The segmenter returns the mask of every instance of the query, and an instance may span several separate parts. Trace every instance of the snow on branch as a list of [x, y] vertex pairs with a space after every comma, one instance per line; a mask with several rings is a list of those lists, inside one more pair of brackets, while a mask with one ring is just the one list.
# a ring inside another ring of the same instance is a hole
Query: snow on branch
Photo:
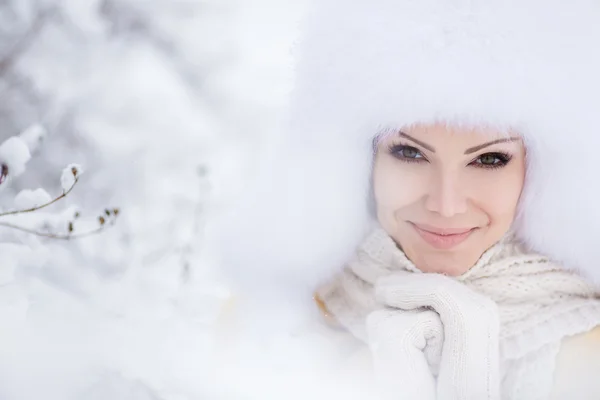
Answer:
[[[55, 198], [42, 204], [33, 206], [29, 208], [18, 210], [14, 210], [0, 213], [0, 217], [37, 211], [47, 207], [59, 201], [69, 195], [79, 180], [81, 174], [79, 166], [73, 165], [64, 169], [61, 178], [61, 182], [63, 186], [63, 193]], [[42, 197], [41, 192], [37, 191], [32, 193], [38, 193], [38, 197]], [[47, 195], [45, 191], [43, 193]]]
[[[68, 221], [65, 233], [51, 232], [44, 231], [22, 225], [17, 218], [26, 214], [38, 212], [66, 198], [73, 190], [78, 183], [83, 173], [82, 167], [77, 164], [71, 164], [63, 170], [60, 180], [63, 192], [53, 198], [43, 189], [21, 191], [15, 198], [16, 209], [0, 212], [0, 226], [38, 236], [56, 239], [69, 240], [89, 236], [100, 233], [110, 226], [114, 225], [120, 212], [119, 208], [106, 208], [102, 214], [96, 217], [95, 227], [89, 229], [85, 231], [77, 232], [75, 228], [75, 220], [80, 217], [80, 213], [76, 212], [72, 219]], [[25, 131], [19, 136], [14, 136], [8, 139], [0, 145], [0, 190], [7, 186], [10, 181], [25, 171], [27, 162], [31, 159], [30, 150], [35, 150], [45, 135], [45, 131], [37, 125]]]

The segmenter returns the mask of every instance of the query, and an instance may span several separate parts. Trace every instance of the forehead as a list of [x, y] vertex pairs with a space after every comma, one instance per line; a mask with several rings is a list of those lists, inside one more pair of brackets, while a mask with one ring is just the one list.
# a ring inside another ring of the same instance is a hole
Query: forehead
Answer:
[[479, 126], [451, 124], [439, 122], [433, 123], [417, 123], [403, 126], [399, 128], [390, 128], [383, 130], [379, 136], [379, 140], [385, 140], [397, 137], [402, 134], [410, 135], [412, 137], [431, 144], [439, 143], [470, 144], [479, 144], [499, 139], [514, 138], [520, 138], [521, 136], [516, 130], [509, 128], [495, 127], [487, 125], [477, 125]]

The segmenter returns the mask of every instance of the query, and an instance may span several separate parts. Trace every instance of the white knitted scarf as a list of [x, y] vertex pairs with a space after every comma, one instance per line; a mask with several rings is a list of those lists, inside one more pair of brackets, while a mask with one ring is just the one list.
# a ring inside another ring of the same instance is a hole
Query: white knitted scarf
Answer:
[[[556, 356], [563, 338], [591, 330], [600, 323], [600, 291], [577, 275], [562, 268], [541, 255], [526, 251], [522, 245], [510, 237], [506, 237], [483, 254], [474, 267], [464, 274], [456, 278], [473, 290], [494, 300], [498, 305], [500, 321], [500, 355], [503, 378], [503, 399], [547, 399], [551, 388]], [[399, 248], [384, 230], [377, 228], [358, 248], [356, 256], [335, 279], [319, 289], [318, 294], [336, 320], [357, 337], [366, 342], [365, 319], [370, 312], [382, 307], [375, 301], [374, 284], [378, 278], [400, 271], [404, 273], [421, 273]]]

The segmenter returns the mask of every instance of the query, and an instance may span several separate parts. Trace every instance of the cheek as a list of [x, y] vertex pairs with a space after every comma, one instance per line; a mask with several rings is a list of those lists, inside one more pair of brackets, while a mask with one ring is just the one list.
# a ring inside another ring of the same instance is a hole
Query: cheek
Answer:
[[392, 159], [392, 157], [382, 156], [377, 159], [374, 167], [373, 180], [373, 188], [378, 214], [392, 214], [419, 201], [427, 185], [427, 180], [417, 170], [417, 168], [412, 168], [408, 165], [399, 165], [400, 161]]
[[520, 196], [523, 188], [524, 178], [522, 169], [517, 166], [509, 170], [503, 171], [492, 178], [490, 174], [486, 178], [482, 178], [476, 185], [474, 191], [473, 200], [478, 207], [486, 213], [495, 225], [505, 227], [510, 226], [514, 220]]

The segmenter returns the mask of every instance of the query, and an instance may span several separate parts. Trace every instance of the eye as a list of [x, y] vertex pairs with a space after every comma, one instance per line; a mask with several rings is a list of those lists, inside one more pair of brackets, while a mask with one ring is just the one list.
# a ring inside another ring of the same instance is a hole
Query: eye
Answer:
[[480, 156], [471, 163], [472, 164], [478, 167], [485, 168], [499, 168], [505, 166], [511, 159], [511, 155], [504, 153], [485, 153]]
[[389, 149], [390, 154], [399, 159], [402, 160], [411, 162], [420, 161], [424, 158], [423, 154], [416, 148], [411, 146], [397, 145], [392, 145]]

